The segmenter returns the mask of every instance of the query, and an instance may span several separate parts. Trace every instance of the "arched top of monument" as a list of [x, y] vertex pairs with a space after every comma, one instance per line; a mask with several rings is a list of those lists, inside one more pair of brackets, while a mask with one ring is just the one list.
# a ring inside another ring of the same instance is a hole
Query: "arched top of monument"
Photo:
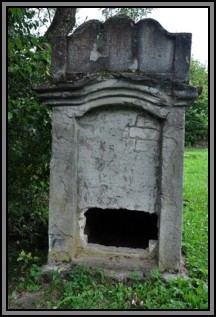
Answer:
[[155, 76], [181, 82], [188, 82], [191, 44], [191, 33], [171, 33], [164, 29], [158, 21], [149, 18], [143, 19], [136, 23], [128, 17], [123, 15], [118, 15], [110, 18], [103, 23], [97, 20], [91, 20], [84, 23], [77, 28], [72, 35], [64, 37], [55, 36], [52, 41], [52, 79], [55, 81], [65, 81], [75, 79], [77, 75], [84, 76], [87, 74], [103, 73], [137, 73], [147, 75], [153, 77]]
[[150, 18], [145, 18], [143, 19], [138, 21], [136, 24], [139, 28], [142, 24], [142, 27], [148, 28], [152, 28], [157, 29], [157, 31], [162, 33], [169, 37], [175, 37], [176, 34], [181, 34], [179, 33], [171, 33], [162, 26], [157, 20]]
[[94, 19], [90, 20], [89, 20], [83, 23], [77, 28], [75, 30], [70, 36], [70, 38], [76, 36], [80, 36], [83, 32], [87, 32], [88, 29], [96, 29], [94, 30], [100, 29], [103, 24], [101, 21]]

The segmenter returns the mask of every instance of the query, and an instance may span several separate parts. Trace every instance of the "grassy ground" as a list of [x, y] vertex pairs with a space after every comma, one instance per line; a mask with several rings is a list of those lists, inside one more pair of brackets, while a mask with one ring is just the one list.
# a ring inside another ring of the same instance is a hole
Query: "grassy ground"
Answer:
[[207, 277], [208, 271], [207, 272], [208, 261], [208, 186], [208, 177], [207, 173], [208, 159], [208, 155], [207, 150], [187, 150], [185, 153], [184, 178], [184, 210], [183, 217], [184, 221], [183, 230], [183, 242], [184, 240], [183, 249], [187, 256], [187, 262], [192, 276], [200, 277], [198, 276]]
[[40, 272], [40, 267], [32, 255], [25, 253], [20, 254], [19, 259], [19, 266], [11, 267], [10, 273], [9, 294], [9, 308], [18, 308], [22, 307], [40, 309], [133, 309], [208, 309], [208, 215], [207, 206], [208, 202], [207, 159], [208, 154], [207, 150], [202, 150], [186, 149], [185, 154], [184, 183], [183, 238], [183, 251], [189, 273], [189, 277], [180, 277], [175, 280], [165, 281], [158, 271], [154, 270], [147, 276], [139, 277], [135, 272], [125, 280], [120, 282], [113, 278], [105, 276], [103, 270], [93, 270], [86, 267], [75, 267], [70, 274], [66, 276], [62, 276], [57, 273], [50, 273], [42, 278]]

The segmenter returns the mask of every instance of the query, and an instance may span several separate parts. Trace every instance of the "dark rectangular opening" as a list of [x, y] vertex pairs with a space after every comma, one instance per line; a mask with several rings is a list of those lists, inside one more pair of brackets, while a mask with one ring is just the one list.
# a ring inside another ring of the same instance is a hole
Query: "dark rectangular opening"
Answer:
[[158, 240], [158, 229], [157, 225], [158, 217], [155, 213], [151, 213], [141, 211], [122, 209], [108, 209], [90, 208], [85, 212], [86, 220], [86, 224], [84, 232], [87, 236], [87, 243], [93, 243], [98, 244], [106, 246], [125, 247], [132, 248], [140, 248], [144, 249], [148, 248], [149, 244], [149, 240]]

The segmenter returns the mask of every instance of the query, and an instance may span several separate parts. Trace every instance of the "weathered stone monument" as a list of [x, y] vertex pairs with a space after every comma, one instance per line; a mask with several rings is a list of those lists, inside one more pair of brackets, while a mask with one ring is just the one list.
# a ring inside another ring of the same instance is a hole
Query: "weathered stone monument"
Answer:
[[42, 85], [36, 89], [39, 97], [52, 107], [52, 156], [50, 170], [49, 263], [64, 261], [75, 263], [85, 263], [123, 270], [140, 270], [157, 267], [161, 270], [175, 270], [179, 268], [181, 256], [182, 216], [182, 187], [185, 109], [199, 94], [199, 89], [188, 86], [191, 42], [191, 33], [168, 33], [156, 20], [144, 19], [135, 24], [132, 20], [124, 16], [115, 16], [104, 23], [94, 20], [84, 23], [70, 36], [54, 36], [52, 40], [52, 72], [50, 84]]

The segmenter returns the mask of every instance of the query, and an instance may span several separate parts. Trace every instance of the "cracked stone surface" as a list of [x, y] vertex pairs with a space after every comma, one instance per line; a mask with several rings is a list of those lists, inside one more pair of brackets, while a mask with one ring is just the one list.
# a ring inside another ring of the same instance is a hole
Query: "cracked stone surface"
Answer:
[[[132, 109], [110, 108], [105, 110], [89, 112], [78, 121], [79, 129], [78, 143], [79, 143], [78, 155], [79, 159], [78, 166], [78, 194], [79, 192], [78, 205], [80, 210], [90, 207], [109, 208], [122, 208], [140, 210], [145, 210], [151, 213], [158, 211], [156, 200], [158, 193], [159, 169], [159, 159], [160, 151], [159, 147], [160, 129], [160, 122], [141, 111], [136, 111]], [[137, 118], [142, 118], [147, 120], [147, 124], [136, 126]], [[158, 126], [159, 130], [153, 130], [153, 125]], [[152, 129], [147, 126], [152, 124]]]

